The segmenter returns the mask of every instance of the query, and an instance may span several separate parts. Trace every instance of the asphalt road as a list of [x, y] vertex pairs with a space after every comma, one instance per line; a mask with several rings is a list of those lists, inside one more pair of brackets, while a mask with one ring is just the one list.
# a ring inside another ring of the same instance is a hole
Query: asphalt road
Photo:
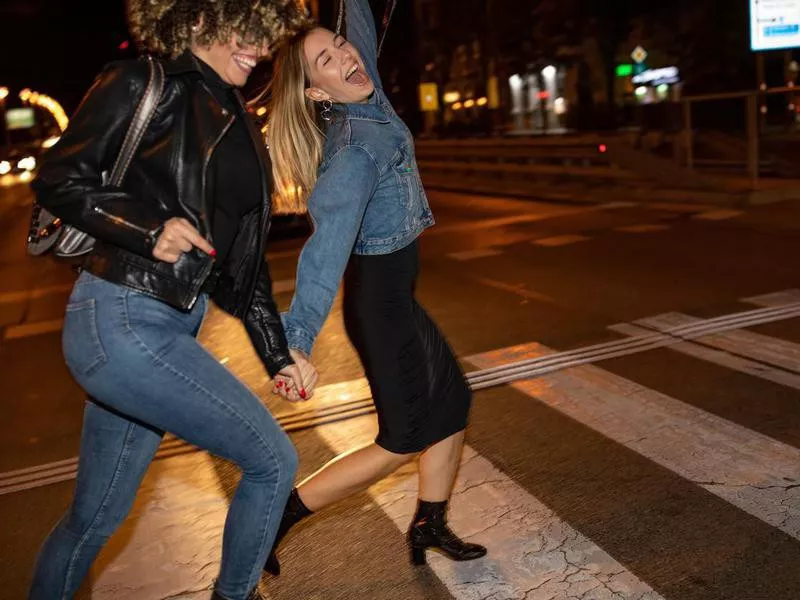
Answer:
[[[450, 516], [455, 530], [490, 547], [487, 559], [459, 565], [434, 556], [426, 568], [409, 566], [403, 535], [413, 508], [416, 483], [413, 466], [304, 523], [286, 540], [281, 578], [262, 581], [273, 599], [399, 599], [542, 600], [547, 599], [800, 600], [800, 438], [800, 205], [788, 203], [730, 211], [687, 204], [652, 205], [620, 203], [574, 206], [455, 194], [431, 193], [438, 225], [423, 236], [419, 297], [446, 334], [468, 373], [527, 360], [529, 377], [476, 392], [464, 461]], [[0, 598], [24, 598], [36, 549], [69, 503], [84, 398], [60, 362], [60, 322], [74, 271], [49, 259], [28, 259], [23, 252], [29, 197], [24, 187], [0, 190], [0, 416]], [[221, 528], [236, 472], [230, 465], [168, 439], [146, 479], [130, 518], [102, 553], [79, 599], [205, 599], [216, 571]], [[301, 457], [301, 476], [310, 473], [335, 454], [372, 438], [375, 426], [361, 367], [345, 336], [338, 302], [313, 353], [323, 378], [317, 398], [300, 409], [269, 396], [270, 384], [238, 325], [215, 310], [201, 333], [205, 346], [255, 390], [290, 431]], [[283, 240], [270, 247], [270, 266], [281, 306], [289, 305], [299, 240]]]

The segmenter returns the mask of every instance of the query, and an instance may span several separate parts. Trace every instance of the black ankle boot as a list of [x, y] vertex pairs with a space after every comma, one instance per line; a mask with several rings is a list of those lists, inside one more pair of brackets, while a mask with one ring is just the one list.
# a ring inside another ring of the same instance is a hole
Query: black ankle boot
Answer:
[[313, 513], [305, 505], [299, 495], [297, 488], [293, 488], [284, 510], [281, 522], [271, 551], [265, 564], [264, 569], [267, 573], [276, 576], [280, 574], [280, 564], [276, 555], [277, 549], [279, 544], [291, 527]]
[[464, 542], [454, 534], [447, 525], [446, 518], [447, 502], [431, 502], [419, 501], [417, 513], [408, 532], [408, 541], [412, 565], [426, 565], [426, 549], [437, 549], [453, 560], [460, 561], [472, 560], [482, 557], [487, 553], [487, 549], [481, 545]]

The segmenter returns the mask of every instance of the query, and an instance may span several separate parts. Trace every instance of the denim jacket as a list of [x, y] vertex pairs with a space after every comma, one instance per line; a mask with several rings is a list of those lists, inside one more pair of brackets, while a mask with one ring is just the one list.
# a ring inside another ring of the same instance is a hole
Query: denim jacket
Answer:
[[368, 0], [345, 0], [347, 38], [360, 52], [368, 75], [375, 84], [375, 93], [366, 104], [334, 104], [332, 119], [327, 130], [323, 159], [318, 172], [318, 181], [307, 203], [314, 230], [299, 257], [295, 295], [288, 313], [282, 315], [289, 346], [310, 353], [315, 340], [328, 315], [351, 254], [373, 255], [388, 254], [408, 246], [434, 221], [419, 175], [411, 132], [395, 112], [383, 91], [377, 67], [377, 33]]

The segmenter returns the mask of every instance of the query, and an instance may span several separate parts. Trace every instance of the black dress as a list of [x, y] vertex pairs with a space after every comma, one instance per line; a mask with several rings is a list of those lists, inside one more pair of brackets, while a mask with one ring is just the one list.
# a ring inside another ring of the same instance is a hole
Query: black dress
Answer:
[[408, 247], [387, 255], [352, 255], [345, 278], [344, 315], [347, 332], [363, 363], [378, 413], [379, 429], [376, 443], [390, 452], [402, 454], [418, 452], [466, 428], [472, 395], [451, 349], [431, 318], [415, 299], [414, 292], [419, 265], [418, 246], [415, 242]]

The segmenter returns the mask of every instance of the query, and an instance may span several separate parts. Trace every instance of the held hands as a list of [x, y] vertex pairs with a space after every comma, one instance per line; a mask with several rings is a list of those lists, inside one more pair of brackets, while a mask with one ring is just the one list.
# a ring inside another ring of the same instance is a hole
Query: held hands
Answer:
[[311, 399], [318, 379], [318, 374], [309, 357], [304, 352], [291, 348], [290, 353], [296, 364], [282, 370], [275, 376], [273, 392], [292, 402], [305, 401]]
[[180, 259], [181, 255], [190, 251], [194, 246], [212, 257], [216, 257], [216, 251], [188, 220], [181, 218], [172, 218], [165, 223], [162, 231], [157, 240], [152, 252], [153, 256], [158, 260], [169, 263], [175, 263]]

